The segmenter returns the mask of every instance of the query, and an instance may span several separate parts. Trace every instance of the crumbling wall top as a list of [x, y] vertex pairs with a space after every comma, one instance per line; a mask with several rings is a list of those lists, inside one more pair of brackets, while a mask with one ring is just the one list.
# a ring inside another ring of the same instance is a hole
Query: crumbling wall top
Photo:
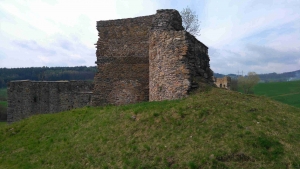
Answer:
[[150, 19], [155, 15], [147, 15], [149, 16], [144, 16], [132, 18], [128, 18], [112, 20], [103, 20], [97, 21], [97, 30], [99, 27], [103, 27], [120, 26], [128, 25], [143, 23], [148, 21], [148, 19]]
[[157, 12], [152, 21], [152, 30], [173, 30], [177, 31], [184, 30], [184, 29], [182, 25], [182, 20], [181, 16], [177, 10], [171, 9], [160, 9], [162, 10], [157, 10]]

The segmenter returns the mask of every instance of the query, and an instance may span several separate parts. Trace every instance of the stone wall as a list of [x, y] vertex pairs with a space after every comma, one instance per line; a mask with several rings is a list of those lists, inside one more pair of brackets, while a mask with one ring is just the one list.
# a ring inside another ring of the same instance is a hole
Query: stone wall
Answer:
[[98, 38], [96, 45], [97, 51], [96, 51], [98, 71], [94, 79], [95, 87], [92, 101], [94, 106], [109, 104], [114, 104], [118, 105], [151, 100], [156, 100], [175, 99], [185, 97], [190, 91], [199, 87], [199, 81], [203, 82], [213, 84], [212, 73], [209, 63], [208, 48], [202, 43], [183, 29], [181, 17], [177, 10], [170, 9], [168, 10], [158, 10], [155, 15], [141, 17], [97, 22]]
[[[213, 80], [212, 77], [213, 73], [210, 68], [209, 62], [208, 49], [204, 44], [197, 40], [194, 36], [183, 30], [181, 23], [181, 17], [176, 10], [159, 10], [157, 15], [154, 17], [153, 28], [150, 35], [149, 54], [149, 99], [150, 101], [175, 99], [182, 98], [188, 95], [191, 90], [199, 88], [199, 83], [203, 82], [213, 84]], [[165, 24], [167, 19], [170, 23]], [[164, 24], [169, 27], [165, 29]], [[165, 18], [172, 18], [171, 20]]]
[[31, 81], [26, 80], [22, 81], [14, 81], [10, 82], [7, 92], [8, 92], [8, 98], [7, 121], [12, 122], [17, 121], [35, 114], [53, 113], [68, 110], [75, 108], [83, 107], [89, 104], [91, 100], [93, 86], [92, 83], [84, 81], [56, 81], [52, 82], [46, 81]]
[[115, 104], [119, 105], [144, 101], [148, 101], [149, 95], [149, 38], [149, 31], [151, 26], [153, 15], [141, 17], [106, 21], [98, 21], [97, 24], [98, 35], [99, 37], [97, 43], [95, 44], [97, 49], [96, 53], [97, 59], [96, 63], [98, 67], [98, 71], [95, 76], [94, 80], [95, 86], [94, 90], [93, 103], [94, 106], [109, 104]]
[[227, 76], [226, 76], [222, 78], [217, 78], [213, 79], [215, 80], [215, 85], [220, 88], [222, 88], [229, 89], [230, 91], [231, 83], [231, 78]]
[[94, 86], [90, 83], [82, 81], [41, 82], [25, 81], [11, 81], [8, 90], [8, 122], [16, 121], [27, 117], [34, 114], [41, 114], [58, 112], [88, 105], [99, 106], [109, 104], [119, 105], [147, 101], [154, 101], [176, 99], [185, 97], [193, 90], [201, 87], [200, 83], [204, 83], [213, 85], [212, 71], [209, 64], [208, 47], [187, 32], [183, 30], [182, 22], [180, 14], [175, 10], [170, 9], [168, 10], [158, 10], [155, 15], [124, 19], [104, 21], [97, 21], [98, 39], [96, 46], [96, 51], [98, 71], [94, 78]]

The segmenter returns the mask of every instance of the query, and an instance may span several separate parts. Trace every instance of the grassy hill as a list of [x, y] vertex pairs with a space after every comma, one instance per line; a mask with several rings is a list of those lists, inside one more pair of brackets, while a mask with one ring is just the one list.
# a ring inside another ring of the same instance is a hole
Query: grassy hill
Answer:
[[265, 83], [261, 83], [259, 84], [254, 87], [254, 93], [258, 95], [263, 95], [271, 98], [278, 101], [288, 104], [293, 106], [300, 107], [300, 81], [291, 81], [289, 82], [279, 82]]
[[0, 168], [125, 168], [281, 168], [300, 168], [300, 109], [274, 101], [263, 96], [247, 95], [221, 89], [214, 88], [195, 94], [185, 99], [172, 101], [142, 103], [117, 107], [113, 106], [101, 107], [88, 107], [55, 114], [37, 115], [13, 124], [0, 126]]

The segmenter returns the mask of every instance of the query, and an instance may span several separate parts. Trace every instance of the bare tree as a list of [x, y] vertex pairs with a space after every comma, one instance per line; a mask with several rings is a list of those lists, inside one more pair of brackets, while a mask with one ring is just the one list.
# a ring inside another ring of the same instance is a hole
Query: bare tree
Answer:
[[192, 11], [189, 7], [185, 7], [180, 13], [182, 17], [182, 21], [184, 29], [190, 33], [191, 34], [195, 36], [200, 36], [200, 24], [198, 20], [198, 16], [196, 15], [194, 11]]
[[238, 79], [238, 85], [244, 92], [244, 93], [248, 94], [250, 93], [252, 88], [258, 83], [260, 79], [258, 75], [254, 72], [249, 72], [247, 76], [243, 77], [244, 76], [240, 76]]

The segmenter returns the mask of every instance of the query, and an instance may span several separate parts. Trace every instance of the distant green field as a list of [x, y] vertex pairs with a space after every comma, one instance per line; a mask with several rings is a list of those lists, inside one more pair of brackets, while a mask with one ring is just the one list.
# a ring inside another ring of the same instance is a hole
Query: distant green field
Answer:
[[0, 101], [8, 100], [7, 99], [7, 88], [0, 88]]
[[7, 107], [7, 89], [5, 88], [0, 88], [0, 105], [2, 105], [6, 107]]
[[3, 106], [7, 107], [7, 101], [0, 101], [0, 105], [5, 105]]
[[265, 83], [261, 83], [255, 86], [254, 89], [254, 93], [258, 95], [263, 95], [271, 98], [278, 101], [288, 104], [293, 106], [300, 107], [300, 81], [292, 81], [290, 82], [279, 82]]
[[6, 114], [7, 108], [7, 89], [5, 88], [0, 88], [0, 125], [0, 129], [2, 126], [6, 126], [3, 124], [6, 124], [6, 122], [2, 123], [4, 122], [1, 122], [2, 121], [6, 121], [6, 120], [3, 115]]

